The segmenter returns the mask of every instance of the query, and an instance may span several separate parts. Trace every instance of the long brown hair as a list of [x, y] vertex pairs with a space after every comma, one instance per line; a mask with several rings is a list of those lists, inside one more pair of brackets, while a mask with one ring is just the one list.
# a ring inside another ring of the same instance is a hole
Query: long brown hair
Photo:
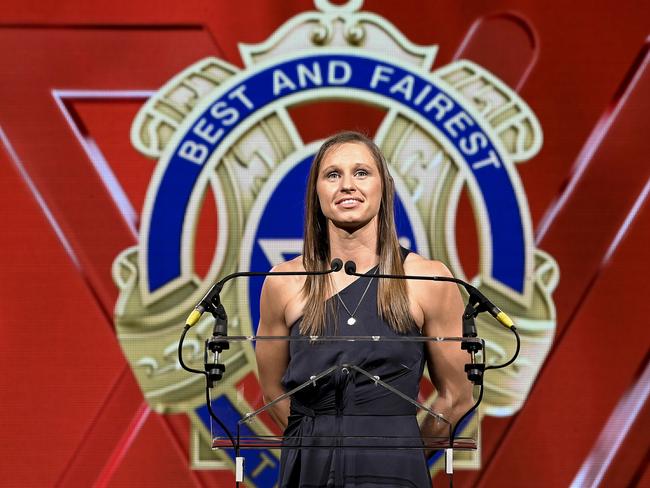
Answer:
[[[382, 178], [382, 196], [378, 216], [377, 241], [377, 253], [379, 257], [379, 273], [404, 274], [401, 252], [397, 236], [394, 218], [394, 187], [393, 180], [389, 173], [385, 158], [375, 143], [368, 137], [358, 132], [344, 131], [331, 136], [322, 144], [313, 161], [310, 171], [307, 184], [303, 253], [303, 265], [306, 270], [327, 270], [330, 266], [330, 246], [327, 221], [321, 209], [316, 188], [321, 163], [332, 149], [346, 143], [359, 143], [365, 145], [371, 153]], [[398, 333], [406, 333], [415, 326], [410, 313], [406, 282], [402, 280], [380, 280], [378, 286], [377, 306], [379, 315]], [[301, 333], [307, 335], [322, 335], [325, 330], [325, 301], [332, 293], [332, 284], [330, 275], [307, 277], [302, 291], [305, 303], [300, 329]], [[334, 300], [330, 300], [330, 306], [333, 307]]]

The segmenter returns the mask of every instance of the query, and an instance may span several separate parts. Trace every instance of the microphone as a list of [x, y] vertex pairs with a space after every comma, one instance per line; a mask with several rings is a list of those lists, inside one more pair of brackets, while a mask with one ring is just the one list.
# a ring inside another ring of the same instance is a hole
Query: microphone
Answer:
[[236, 272], [228, 275], [213, 285], [189, 315], [186, 321], [186, 327], [191, 327], [195, 325], [206, 311], [214, 312], [221, 304], [220, 299], [220, 293], [225, 283], [234, 278], [245, 276], [271, 276], [275, 275], [284, 276], [299, 276], [324, 275], [340, 271], [344, 265], [341, 259], [336, 258], [330, 262], [330, 269], [323, 271], [291, 271], [281, 272], [277, 271], [261, 272]]
[[340, 258], [336, 258], [332, 260], [331, 265], [331, 272], [337, 272], [341, 270], [343, 266], [343, 262]]
[[[460, 279], [440, 276], [397, 275], [387, 274], [375, 274], [371, 277], [378, 278], [409, 279], [431, 281], [452, 282], [461, 285], [466, 289], [470, 296], [470, 301], [477, 303], [479, 308], [488, 312], [500, 323], [508, 328], [512, 328], [514, 324], [512, 320], [509, 316], [490, 301], [485, 295], [472, 285]], [[367, 276], [356, 272], [356, 264], [352, 261], [347, 261], [344, 266], [346, 274], [361, 277], [367, 277]]]

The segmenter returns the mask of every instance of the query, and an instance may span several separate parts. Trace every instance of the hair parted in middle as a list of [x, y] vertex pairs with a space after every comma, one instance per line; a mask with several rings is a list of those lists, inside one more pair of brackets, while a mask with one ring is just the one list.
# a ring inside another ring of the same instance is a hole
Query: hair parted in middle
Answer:
[[[330, 262], [335, 256], [330, 256], [330, 245], [327, 220], [321, 209], [317, 191], [317, 182], [321, 164], [331, 150], [343, 144], [362, 144], [369, 150], [378, 169], [382, 183], [382, 193], [378, 217], [376, 254], [380, 257], [378, 273], [396, 274], [400, 275], [404, 274], [401, 251], [397, 236], [394, 217], [394, 184], [385, 159], [379, 148], [369, 137], [354, 131], [345, 131], [333, 135], [323, 142], [312, 163], [307, 183], [303, 252], [303, 265], [306, 270], [315, 271], [323, 271], [330, 268]], [[410, 313], [406, 282], [402, 280], [380, 280], [378, 286], [377, 306], [379, 315], [398, 333], [405, 333], [413, 329], [415, 325]], [[325, 330], [325, 302], [332, 293], [331, 275], [307, 276], [302, 291], [305, 301], [302, 320], [300, 324], [300, 333], [307, 335], [322, 335]]]

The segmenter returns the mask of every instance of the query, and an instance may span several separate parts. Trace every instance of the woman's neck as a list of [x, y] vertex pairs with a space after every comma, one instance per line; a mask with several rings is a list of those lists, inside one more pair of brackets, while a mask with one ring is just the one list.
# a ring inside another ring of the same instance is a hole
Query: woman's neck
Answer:
[[377, 225], [374, 218], [370, 223], [358, 229], [352, 231], [336, 227], [332, 222], [328, 222], [330, 253], [331, 259], [340, 258], [344, 263], [351, 260], [356, 264], [357, 272], [363, 273], [372, 268], [378, 263], [377, 246]]

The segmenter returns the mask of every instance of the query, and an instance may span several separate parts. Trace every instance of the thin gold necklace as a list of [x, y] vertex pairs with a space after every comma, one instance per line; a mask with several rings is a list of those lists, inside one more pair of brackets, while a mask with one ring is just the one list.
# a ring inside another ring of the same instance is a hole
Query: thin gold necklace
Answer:
[[[357, 321], [355, 315], [360, 305], [364, 298], [367, 293], [373, 278], [371, 277], [368, 281], [368, 283], [362, 295], [353, 312], [351, 312], [342, 299], [340, 295], [340, 292], [334, 283], [334, 286], [337, 292], [337, 296], [340, 302], [350, 317], [347, 319], [347, 324], [351, 326], [355, 325]], [[377, 273], [378, 267], [373, 273], [373, 275]]]

